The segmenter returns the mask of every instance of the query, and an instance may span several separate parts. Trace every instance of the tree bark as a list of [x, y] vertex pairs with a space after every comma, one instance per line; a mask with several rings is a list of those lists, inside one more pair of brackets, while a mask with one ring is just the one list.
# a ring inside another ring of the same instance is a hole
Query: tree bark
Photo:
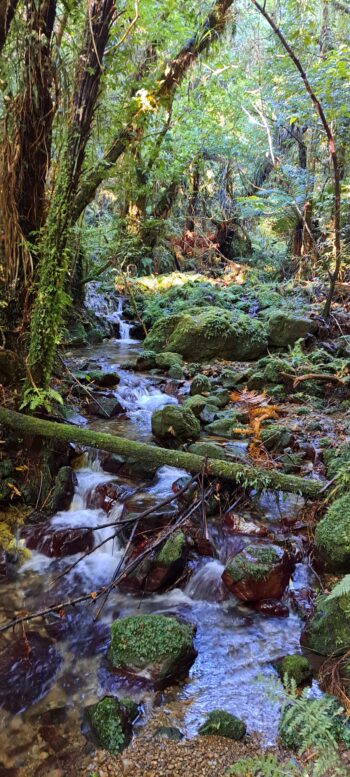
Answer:
[[265, 489], [276, 489], [292, 493], [299, 493], [309, 498], [316, 498], [324, 489], [325, 484], [291, 475], [287, 475], [271, 470], [264, 470], [254, 466], [214, 459], [206, 459], [200, 456], [186, 452], [163, 448], [149, 444], [137, 442], [109, 434], [97, 432], [65, 424], [33, 418], [5, 408], [0, 406], [0, 424], [18, 432], [19, 436], [39, 436], [76, 443], [89, 447], [118, 454], [136, 460], [147, 460], [150, 466], [158, 467], [165, 465], [183, 468], [192, 473], [201, 473], [205, 464], [207, 473], [215, 477], [229, 480], [241, 485]]
[[18, 5], [18, 0], [0, 0], [0, 54], [4, 47], [8, 33]]
[[[200, 54], [207, 50], [211, 44], [224, 30], [229, 10], [235, 0], [216, 0], [211, 11], [204, 23], [196, 33], [182, 48], [170, 63], [168, 63], [160, 79], [160, 85], [152, 96], [153, 106], [157, 109], [163, 105], [170, 109], [174, 93], [183, 80], [189, 68], [193, 64]], [[136, 105], [130, 113], [125, 127], [119, 131], [112, 144], [102, 160], [97, 163], [91, 170], [87, 171], [82, 181], [74, 203], [73, 216], [75, 222], [87, 206], [93, 199], [98, 186], [106, 179], [111, 169], [129, 145], [135, 140], [139, 141], [143, 134], [146, 123], [145, 113]]]

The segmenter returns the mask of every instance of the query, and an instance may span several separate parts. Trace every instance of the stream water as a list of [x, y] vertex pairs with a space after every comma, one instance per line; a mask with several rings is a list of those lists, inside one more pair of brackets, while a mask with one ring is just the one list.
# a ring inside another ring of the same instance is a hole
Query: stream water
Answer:
[[[111, 622], [116, 618], [135, 613], [178, 613], [197, 625], [196, 645], [198, 656], [185, 683], [166, 692], [163, 697], [170, 723], [176, 721], [187, 736], [193, 736], [209, 710], [220, 708], [236, 714], [245, 720], [250, 732], [260, 732], [266, 745], [275, 739], [282, 688], [272, 663], [277, 657], [298, 650], [301, 623], [292, 610], [287, 618], [267, 617], [252, 611], [224, 592], [221, 580], [224, 562], [229, 550], [229, 541], [213, 530], [212, 539], [216, 547], [216, 559], [200, 559], [184, 589], [141, 598], [116, 592], [110, 596], [101, 617], [94, 622], [94, 605], [79, 605], [63, 617], [55, 616], [44, 622], [38, 621], [27, 630], [36, 633], [37, 647], [23, 672], [23, 661], [9, 662], [6, 691], [3, 682], [0, 688], [1, 751], [0, 762], [9, 767], [21, 767], [43, 761], [50, 750], [43, 734], [43, 720], [55, 721], [55, 728], [64, 736], [79, 742], [82, 713], [85, 707], [107, 693], [126, 692], [126, 682], [110, 673], [105, 658]], [[88, 556], [65, 576], [60, 578], [62, 571], [80, 557], [50, 558], [34, 550], [12, 581], [1, 587], [1, 618], [6, 621], [15, 611], [39, 609], [65, 598], [92, 591], [110, 581], [121, 558], [123, 547], [113, 539]], [[117, 370], [122, 380], [114, 392], [125, 411], [121, 418], [95, 421], [90, 426], [137, 439], [147, 439], [151, 434], [151, 415], [154, 409], [178, 400], [174, 389], [157, 378], [123, 370], [123, 363], [142, 346], [129, 338], [129, 330], [119, 327], [125, 339], [113, 340], [66, 355], [69, 365], [79, 369], [83, 363]], [[158, 503], [170, 495], [173, 482], [184, 473], [170, 467], [161, 467], [152, 480], [114, 476], [102, 471], [97, 454], [85, 454], [82, 467], [77, 471], [77, 484], [70, 509], [54, 516], [51, 522], [53, 528], [98, 527], [115, 518], [124, 509], [121, 502], [107, 518], [103, 510], [91, 508], [91, 494], [100, 483], [113, 480], [125, 488], [129, 501], [139, 508]], [[144, 704], [143, 720], [150, 714], [157, 695], [128, 681], [127, 691]], [[293, 579], [294, 589], [307, 585], [307, 568], [299, 563]], [[15, 635], [7, 634], [5, 654], [16, 656]], [[94, 532], [95, 546], [108, 537], [111, 529], [97, 528]], [[0, 670], [7, 666], [0, 656]], [[116, 314], [121, 321], [121, 304]]]

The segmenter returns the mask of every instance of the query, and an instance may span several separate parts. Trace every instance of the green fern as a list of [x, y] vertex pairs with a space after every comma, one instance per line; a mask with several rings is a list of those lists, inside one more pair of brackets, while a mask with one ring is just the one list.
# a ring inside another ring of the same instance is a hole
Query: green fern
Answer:
[[327, 597], [325, 601], [325, 606], [327, 606], [327, 602], [344, 597], [350, 596], [350, 574], [347, 574], [335, 585], [331, 592]]

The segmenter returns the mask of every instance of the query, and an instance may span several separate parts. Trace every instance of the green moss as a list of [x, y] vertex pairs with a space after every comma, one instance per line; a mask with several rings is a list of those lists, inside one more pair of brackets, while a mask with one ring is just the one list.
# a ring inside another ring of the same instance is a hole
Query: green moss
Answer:
[[214, 735], [229, 738], [237, 741], [242, 740], [246, 733], [246, 727], [245, 723], [235, 716], [225, 711], [219, 710], [215, 710], [210, 712], [206, 721], [199, 727], [199, 735]]
[[350, 571], [350, 493], [347, 493], [334, 501], [328, 509], [324, 517], [318, 524], [315, 531], [315, 544], [318, 551], [323, 560], [327, 563], [328, 567], [334, 570], [338, 570]]
[[164, 544], [156, 559], [156, 563], [166, 567], [180, 559], [182, 557], [186, 544], [186, 538], [182, 531], [177, 531]]
[[157, 321], [148, 334], [144, 341], [144, 348], [158, 353], [164, 349], [165, 349], [170, 337], [176, 326], [181, 320], [181, 315], [172, 315], [170, 316], [162, 317]]
[[350, 444], [345, 444], [336, 448], [331, 448], [323, 453], [324, 459], [327, 466], [327, 474], [329, 478], [335, 477], [340, 469], [347, 465], [350, 465]]
[[[184, 402], [183, 407], [192, 411], [196, 417], [199, 417], [201, 412], [207, 404], [207, 398], [203, 397], [200, 395], [189, 396]], [[217, 409], [213, 404], [214, 411]]]
[[270, 316], [268, 324], [268, 333], [269, 341], [273, 346], [285, 347], [292, 345], [298, 340], [305, 337], [308, 334], [316, 332], [318, 327], [317, 322], [307, 318], [299, 317], [289, 314], [291, 313], [277, 311]]
[[182, 406], [172, 405], [168, 405], [155, 411], [152, 416], [152, 433], [159, 439], [164, 440], [174, 447], [186, 441], [198, 438], [200, 433], [200, 424], [192, 411]]
[[220, 459], [224, 459], [228, 458], [227, 454], [224, 448], [214, 443], [206, 442], [197, 442], [188, 447], [189, 452], [196, 454], [200, 456], [204, 456], [209, 458]]
[[183, 359], [179, 354], [168, 352], [164, 352], [156, 355], [156, 366], [160, 368], [167, 369], [176, 366], [180, 367], [183, 363]]
[[156, 367], [156, 355], [155, 351], [145, 349], [136, 359], [136, 369], [141, 371], [146, 370], [152, 369]]
[[191, 384], [190, 391], [191, 396], [198, 395], [205, 393], [209, 393], [211, 389], [211, 382], [207, 376], [201, 374], [197, 374], [193, 379]]
[[277, 546], [269, 545], [264, 546], [252, 545], [248, 545], [228, 562], [226, 566], [226, 570], [235, 583], [244, 578], [250, 578], [254, 580], [263, 580], [268, 576], [271, 570], [271, 566], [280, 561], [282, 552]]
[[261, 439], [265, 447], [270, 451], [280, 451], [287, 447], [291, 443], [292, 439], [292, 433], [286, 428], [282, 426], [276, 424], [272, 424], [261, 431]]
[[131, 668], [135, 670], [143, 670], [155, 664], [159, 670], [159, 680], [168, 674], [171, 668], [181, 657], [183, 653], [191, 649], [194, 630], [192, 625], [181, 623], [173, 617], [167, 617], [163, 615], [140, 615], [123, 618], [113, 623], [111, 629], [111, 645], [109, 651], [109, 658], [114, 667], [121, 669]]
[[350, 643], [350, 596], [344, 596], [338, 599], [329, 599], [325, 596], [321, 596], [318, 600], [315, 613], [309, 621], [302, 635], [302, 645], [321, 655], [327, 656], [332, 654], [338, 650], [348, 650]]
[[131, 721], [137, 716], [137, 705], [130, 700], [119, 700], [116, 698], [107, 696], [87, 710], [87, 716], [93, 733], [99, 746], [113, 753], [121, 752], [129, 743], [131, 739]]
[[312, 678], [312, 670], [306, 657], [298, 654], [285, 656], [278, 664], [277, 669], [279, 675], [282, 681], [284, 681], [286, 674], [289, 681], [293, 679], [297, 686]]

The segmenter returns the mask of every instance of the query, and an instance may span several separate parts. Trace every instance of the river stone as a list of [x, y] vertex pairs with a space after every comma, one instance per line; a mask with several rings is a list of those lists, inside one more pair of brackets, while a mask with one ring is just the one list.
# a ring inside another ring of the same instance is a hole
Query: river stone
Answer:
[[141, 354], [137, 356], [135, 364], [135, 369], [140, 371], [145, 370], [154, 369], [156, 366], [156, 357], [157, 355], [155, 351], [145, 349]]
[[269, 317], [268, 324], [268, 336], [269, 344], [274, 346], [285, 347], [292, 345], [299, 339], [304, 338], [309, 334], [313, 334], [317, 332], [318, 326], [318, 322], [306, 317], [294, 316], [285, 312], [275, 312]]
[[195, 353], [198, 362], [212, 358], [225, 358], [235, 360], [253, 360], [267, 352], [267, 339], [264, 327], [262, 323], [242, 313], [236, 314], [221, 308], [209, 307], [205, 309], [197, 308], [187, 313], [165, 317], [158, 320], [151, 330], [145, 341], [145, 346], [156, 351], [164, 350], [179, 353], [186, 359], [191, 359]]
[[191, 624], [180, 622], [174, 617], [169, 617], [162, 615], [138, 615], [119, 619], [112, 624], [111, 631], [111, 644], [108, 655], [110, 661], [114, 668], [122, 673], [148, 678], [157, 686], [164, 687], [171, 684], [178, 679], [183, 679], [187, 674], [197, 655], [193, 642], [195, 627]]
[[350, 643], [350, 594], [336, 599], [331, 599], [325, 596], [319, 597], [317, 601], [315, 613], [308, 621], [301, 635], [301, 643], [303, 647], [323, 656], [328, 656], [338, 651], [348, 650]]
[[159, 726], [154, 733], [154, 737], [158, 739], [168, 739], [174, 741], [181, 741], [184, 737], [184, 735], [178, 728], [169, 726]]
[[[184, 402], [183, 407], [192, 411], [196, 417], [200, 417], [200, 415], [204, 409], [207, 405], [207, 399], [200, 395], [189, 396]], [[212, 408], [214, 413], [218, 409], [213, 405]]]
[[183, 363], [183, 357], [176, 353], [166, 352], [162, 352], [164, 353], [156, 354], [156, 365], [158, 368], [167, 370], [174, 366], [181, 367]]
[[293, 437], [292, 433], [285, 427], [275, 424], [271, 424], [271, 425], [263, 429], [260, 436], [265, 448], [269, 451], [273, 451], [277, 452], [283, 450], [291, 444]]
[[201, 374], [197, 374], [193, 379], [191, 384], [190, 391], [190, 396], [200, 395], [204, 393], [209, 393], [211, 389], [211, 382], [207, 376]]
[[96, 394], [93, 397], [92, 401], [88, 402], [87, 407], [87, 412], [92, 415], [95, 415], [101, 418], [113, 418], [118, 415], [124, 412], [124, 410], [118, 399], [115, 397], [107, 397]]
[[130, 743], [132, 736], [132, 724], [138, 713], [138, 707], [136, 703], [128, 699], [119, 699], [116, 697], [106, 696], [96, 704], [92, 705], [86, 709], [86, 716], [95, 740], [98, 746], [114, 754], [120, 752]]
[[116, 372], [110, 371], [105, 371], [100, 369], [90, 371], [86, 374], [84, 378], [84, 382], [91, 383], [93, 382], [96, 386], [103, 388], [111, 388], [119, 384], [120, 380], [119, 376]]
[[286, 551], [275, 545], [256, 545], [250, 544], [236, 555], [229, 559], [221, 578], [229, 591], [243, 601], [250, 602], [272, 599], [281, 599], [294, 569], [295, 564]]
[[315, 532], [315, 545], [321, 559], [330, 570], [341, 570], [350, 572], [350, 492], [337, 499], [331, 504], [322, 520], [317, 524]]
[[[125, 579], [121, 581], [119, 587], [122, 592], [135, 593], [154, 593], [165, 590], [175, 583], [183, 572], [188, 556], [188, 550], [186, 538], [182, 531], [178, 531], [169, 538], [155, 557], [150, 556], [144, 559], [135, 570], [128, 575]], [[165, 514], [166, 522], [163, 521], [163, 525], [168, 525], [171, 516]], [[141, 552], [145, 549], [143, 542], [141, 546]], [[146, 530], [150, 530], [151, 526], [147, 526]]]
[[168, 443], [176, 447], [177, 445], [190, 440], [196, 440], [199, 436], [201, 427], [199, 422], [191, 410], [189, 410], [182, 406], [174, 405], [168, 405], [156, 411], [152, 414], [152, 432], [155, 437]]
[[198, 731], [199, 735], [209, 735], [220, 736], [235, 740], [237, 741], [242, 740], [246, 733], [246, 726], [244, 722], [235, 716], [223, 710], [215, 710], [210, 712], [205, 722], [200, 727]]
[[15, 715], [26, 709], [47, 694], [61, 665], [62, 660], [60, 655], [51, 641], [36, 632], [26, 631], [25, 639], [21, 633], [15, 635], [0, 654], [0, 706]]
[[299, 654], [292, 654], [284, 657], [284, 658], [277, 662], [277, 671], [281, 680], [284, 681], [285, 677], [288, 676], [288, 682], [293, 679], [298, 686], [307, 681], [312, 679], [312, 670], [307, 658]]
[[73, 528], [65, 527], [56, 529], [50, 522], [45, 524], [25, 526], [22, 530], [21, 535], [25, 540], [27, 548], [31, 550], [35, 550], [51, 558], [54, 557], [61, 558], [78, 553], [84, 553], [92, 550], [94, 544], [93, 533], [91, 529], [79, 527]]
[[191, 453], [201, 456], [209, 458], [218, 459], [224, 460], [230, 458], [227, 454], [224, 448], [214, 443], [208, 442], [198, 442], [189, 446], [188, 451]]
[[48, 504], [48, 510], [54, 514], [60, 510], [68, 510], [72, 500], [77, 482], [77, 477], [72, 467], [66, 466], [61, 467], [55, 478], [54, 488]]

